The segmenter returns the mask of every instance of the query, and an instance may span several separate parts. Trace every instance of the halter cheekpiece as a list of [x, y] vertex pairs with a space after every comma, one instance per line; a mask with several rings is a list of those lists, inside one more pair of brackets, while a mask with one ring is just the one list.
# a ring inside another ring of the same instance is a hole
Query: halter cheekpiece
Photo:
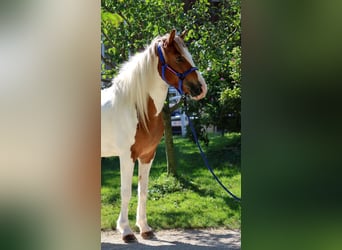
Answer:
[[182, 73], [180, 73], [175, 70], [169, 65], [167, 64], [163, 55], [162, 50], [160, 45], [159, 43], [157, 49], [159, 57], [162, 67], [162, 78], [164, 81], [170, 85], [166, 79], [165, 76], [165, 72], [167, 68], [171, 73], [172, 73], [178, 77], [178, 87], [177, 89], [180, 94], [183, 95], [184, 93], [182, 89], [183, 89], [183, 81], [186, 77], [187, 75], [196, 70], [198, 70], [198, 68], [196, 67], [192, 67], [186, 71]]

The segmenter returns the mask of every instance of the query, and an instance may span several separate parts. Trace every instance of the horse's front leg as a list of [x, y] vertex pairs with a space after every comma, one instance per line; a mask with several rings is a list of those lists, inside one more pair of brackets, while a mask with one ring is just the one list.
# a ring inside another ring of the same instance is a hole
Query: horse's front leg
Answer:
[[128, 214], [128, 207], [131, 196], [132, 182], [133, 173], [134, 167], [134, 163], [131, 157], [127, 155], [128, 156], [120, 156], [120, 164], [121, 186], [121, 209], [119, 217], [117, 221], [117, 230], [122, 234], [122, 238], [126, 243], [131, 242], [135, 242], [137, 240], [132, 231], [129, 225]]
[[146, 208], [146, 204], [148, 192], [148, 181], [150, 169], [154, 158], [154, 154], [153, 153], [153, 158], [147, 163], [142, 163], [145, 162], [140, 159], [139, 160], [139, 165], [138, 186], [138, 203], [137, 212], [136, 225], [139, 227], [141, 236], [145, 239], [149, 239], [153, 237], [153, 233], [151, 228], [149, 227], [147, 223]]

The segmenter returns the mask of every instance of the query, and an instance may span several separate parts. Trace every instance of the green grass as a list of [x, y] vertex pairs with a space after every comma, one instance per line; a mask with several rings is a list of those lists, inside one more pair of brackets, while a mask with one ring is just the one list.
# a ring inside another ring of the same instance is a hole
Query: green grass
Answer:
[[[241, 220], [241, 205], [236, 202], [219, 186], [205, 166], [199, 153], [197, 146], [186, 138], [174, 137], [175, 148], [177, 161], [177, 177], [167, 176], [164, 141], [158, 146], [156, 157], [152, 166], [149, 182], [149, 195], [147, 205], [147, 213], [149, 225], [155, 229], [223, 227], [233, 229], [239, 229]], [[224, 184], [237, 196], [241, 197], [240, 148], [241, 136], [238, 132], [223, 135], [210, 135], [210, 143], [208, 148], [203, 148], [214, 171]], [[115, 228], [120, 209], [120, 175], [118, 158], [102, 158], [101, 213], [101, 225], [102, 229]], [[129, 208], [129, 216], [131, 227], [136, 229], [135, 224], [137, 201], [137, 164], [133, 176], [132, 197]]]

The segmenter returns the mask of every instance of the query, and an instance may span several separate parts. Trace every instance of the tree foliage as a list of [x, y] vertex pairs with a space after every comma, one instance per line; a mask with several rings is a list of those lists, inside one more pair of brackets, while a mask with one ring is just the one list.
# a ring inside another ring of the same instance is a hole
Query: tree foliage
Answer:
[[[241, 62], [241, 57], [240, 48], [241, 44], [240, 33], [240, 0], [232, 0], [230, 1], [222, 1], [217, 5], [204, 5], [202, 1], [197, 1], [191, 10], [194, 47], [194, 59], [199, 66], [208, 85], [208, 92], [207, 97], [202, 103], [192, 103], [190, 108], [196, 117], [201, 117], [200, 122], [207, 126], [212, 125], [223, 132], [227, 130], [236, 131], [240, 130], [240, 108], [241, 97], [236, 98], [234, 102], [226, 102], [225, 97], [222, 93], [225, 91], [240, 90], [240, 84], [241, 72], [240, 68]], [[198, 126], [200, 134], [203, 134], [203, 129]], [[235, 106], [230, 106], [231, 103]]]
[[109, 63], [102, 65], [102, 69], [103, 79], [111, 78], [118, 71], [120, 64], [127, 60], [129, 56], [144, 48], [153, 38], [159, 35], [163, 35], [168, 32], [174, 27], [181, 31], [182, 25], [181, 17], [183, 14], [183, 5], [180, 1], [166, 0], [161, 1], [157, 0], [135, 1], [137, 0], [102, 0], [102, 22], [101, 26], [102, 38], [105, 47], [106, 57], [112, 64], [108, 66]]
[[206, 0], [188, 1], [166, 0], [102, 0], [102, 7], [101, 11], [102, 19], [101, 31], [103, 44], [105, 48], [102, 67], [102, 79], [111, 79], [117, 72], [121, 63], [127, 60], [129, 56], [142, 49], [155, 37], [167, 33], [174, 27], [180, 32], [184, 29], [188, 29], [187, 42], [195, 63], [206, 80], [208, 87], [207, 98], [199, 102], [190, 102], [189, 109], [191, 116], [197, 117], [195, 125], [199, 132], [204, 131], [202, 126], [214, 125], [222, 131], [240, 131], [241, 73], [240, 4], [240, 0], [230, 0], [212, 1]]

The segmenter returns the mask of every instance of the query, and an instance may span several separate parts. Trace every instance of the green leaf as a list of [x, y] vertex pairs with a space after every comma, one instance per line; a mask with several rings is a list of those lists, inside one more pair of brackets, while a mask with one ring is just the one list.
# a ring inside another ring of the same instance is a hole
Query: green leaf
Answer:
[[101, 13], [101, 17], [102, 21], [106, 23], [110, 23], [112, 25], [117, 28], [123, 20], [118, 14], [114, 13], [112, 13], [105, 11], [102, 10]]

